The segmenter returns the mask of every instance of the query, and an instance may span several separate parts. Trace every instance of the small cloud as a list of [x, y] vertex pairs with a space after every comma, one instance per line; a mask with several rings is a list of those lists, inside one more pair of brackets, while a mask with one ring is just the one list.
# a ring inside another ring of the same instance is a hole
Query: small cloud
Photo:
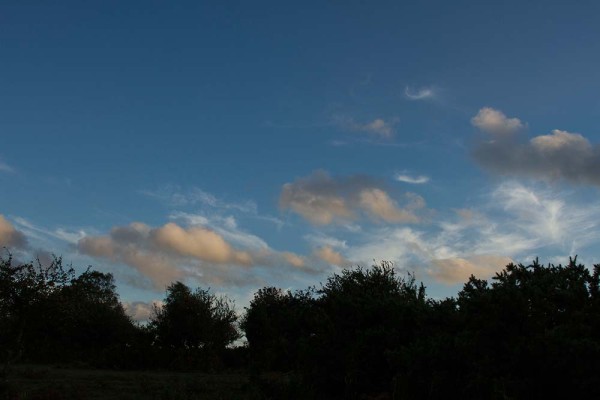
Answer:
[[418, 90], [413, 90], [407, 86], [405, 89], [404, 93], [406, 97], [411, 100], [426, 100], [430, 99], [435, 98], [436, 94], [433, 88], [427, 88], [427, 87], [416, 89]]
[[365, 133], [380, 139], [389, 139], [393, 137], [394, 133], [394, 126], [398, 123], [398, 119], [396, 118], [385, 120], [381, 118], [377, 118], [365, 123], [356, 122], [353, 118], [345, 116], [340, 116], [338, 115], [333, 118], [335, 124], [345, 130], [354, 132]]
[[509, 118], [502, 112], [489, 107], [485, 107], [479, 110], [478, 114], [471, 119], [471, 124], [483, 131], [492, 135], [502, 136], [506, 136], [514, 134], [522, 130], [524, 126], [518, 118]]
[[395, 177], [396, 180], [402, 182], [412, 184], [424, 184], [430, 181], [429, 177], [424, 175], [412, 176], [406, 173], [398, 173]]

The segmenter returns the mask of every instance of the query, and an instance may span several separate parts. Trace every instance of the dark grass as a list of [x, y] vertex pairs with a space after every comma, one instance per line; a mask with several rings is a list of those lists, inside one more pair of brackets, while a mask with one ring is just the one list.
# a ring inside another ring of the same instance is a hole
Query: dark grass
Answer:
[[261, 399], [270, 397], [246, 373], [213, 373], [138, 371], [119, 371], [73, 368], [63, 368], [55, 366], [21, 365], [13, 368], [4, 379], [0, 392], [3, 399], [19, 400], [24, 399], [54, 400], [105, 399], [129, 400], [137, 399], [170, 400], [183, 399]]

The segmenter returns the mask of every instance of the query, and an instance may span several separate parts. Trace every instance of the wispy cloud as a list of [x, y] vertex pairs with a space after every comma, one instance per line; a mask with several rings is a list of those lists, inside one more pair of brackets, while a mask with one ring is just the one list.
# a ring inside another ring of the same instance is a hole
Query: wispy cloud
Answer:
[[535, 136], [525, 143], [520, 134], [524, 125], [517, 118], [506, 118], [501, 112], [491, 109], [482, 109], [472, 121], [474, 125], [490, 135], [490, 140], [483, 141], [476, 145], [473, 150], [474, 158], [479, 164], [493, 172], [504, 175], [520, 176], [548, 180], [562, 180], [574, 183], [579, 183], [600, 186], [600, 146], [591, 144], [583, 135], [560, 130], [554, 130], [548, 135]]
[[[284, 221], [274, 216], [259, 213], [257, 205], [253, 200], [231, 201], [225, 200], [199, 188], [183, 189], [175, 185], [166, 185], [157, 190], [143, 190], [139, 192], [144, 195], [158, 200], [171, 208], [177, 210], [172, 214], [175, 215], [183, 209], [188, 210], [193, 207], [200, 208], [205, 211], [207, 215], [224, 214], [235, 213], [238, 217], [242, 216], [275, 224], [279, 230], [285, 225]], [[221, 216], [220, 219], [231, 218], [235, 218], [232, 216]], [[210, 218], [215, 221], [218, 217], [214, 216]], [[200, 214], [195, 213], [196, 218], [200, 218]], [[200, 223], [206, 223], [206, 221]]]
[[533, 254], [553, 256], [561, 253], [563, 257], [576, 254], [600, 243], [600, 205], [578, 198], [572, 193], [545, 186], [526, 186], [517, 182], [506, 182], [497, 186], [482, 199], [482, 204], [474, 209], [457, 210], [454, 215], [439, 217], [435, 225], [424, 228], [386, 226], [371, 228], [345, 250], [346, 257], [366, 264], [374, 257], [393, 261], [400, 267], [426, 274], [435, 280], [445, 284], [462, 283], [471, 273], [483, 279], [489, 277], [513, 260], [523, 259]]
[[145, 195], [159, 200], [170, 206], [177, 207], [200, 205], [206, 206], [211, 208], [229, 210], [236, 210], [245, 213], [251, 213], [256, 214], [257, 210], [257, 206], [255, 202], [251, 200], [247, 200], [238, 202], [230, 201], [226, 201], [202, 189], [194, 187], [188, 190], [182, 190], [179, 186], [167, 185], [157, 190], [145, 190], [139, 191]]
[[409, 174], [404, 172], [405, 173], [400, 173], [396, 174], [395, 179], [398, 181], [411, 184], [424, 184], [429, 182], [430, 180], [429, 176], [421, 175], [413, 176]]
[[420, 100], [427, 100], [432, 99], [436, 97], [436, 93], [434, 89], [430, 87], [424, 87], [416, 89], [413, 89], [407, 86], [404, 92], [406, 98], [417, 101]]
[[280, 205], [282, 209], [288, 209], [300, 215], [312, 223], [318, 225], [327, 225], [333, 223], [346, 223], [361, 216], [365, 216], [374, 221], [393, 223], [415, 223], [420, 221], [417, 211], [425, 207], [425, 201], [419, 196], [412, 193], [405, 193], [405, 204], [401, 206], [375, 181], [367, 177], [355, 176], [334, 179], [323, 171], [317, 171], [309, 176], [284, 185], [280, 197]]
[[44, 240], [44, 236], [48, 237], [72, 244], [76, 244], [80, 239], [86, 236], [86, 230], [80, 229], [75, 231], [64, 228], [57, 228], [53, 230], [40, 226], [22, 217], [15, 218], [16, 224], [29, 236], [43, 240]]

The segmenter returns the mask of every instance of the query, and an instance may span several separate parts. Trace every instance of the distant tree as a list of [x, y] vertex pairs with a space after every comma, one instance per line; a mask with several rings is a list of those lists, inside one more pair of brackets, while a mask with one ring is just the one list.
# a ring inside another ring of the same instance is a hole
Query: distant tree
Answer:
[[187, 356], [191, 354], [199, 354], [193, 350], [202, 350], [201, 354], [207, 357], [217, 356], [230, 344], [240, 337], [236, 326], [237, 316], [232, 302], [225, 297], [220, 297], [200, 288], [193, 291], [187, 286], [179, 281], [170, 285], [167, 289], [167, 294], [162, 307], [155, 307], [155, 311], [150, 323], [150, 329], [154, 332], [157, 345], [162, 348], [180, 350], [179, 355]]

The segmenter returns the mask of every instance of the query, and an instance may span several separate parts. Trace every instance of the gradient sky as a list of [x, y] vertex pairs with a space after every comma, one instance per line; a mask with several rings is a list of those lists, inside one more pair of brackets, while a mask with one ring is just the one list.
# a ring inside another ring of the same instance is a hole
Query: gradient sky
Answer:
[[22, 261], [38, 257], [46, 263], [53, 252], [80, 269], [88, 265], [115, 275], [121, 298], [137, 318], [144, 318], [152, 301], [163, 299], [165, 286], [174, 279], [231, 295], [241, 310], [257, 289], [267, 284], [296, 289], [319, 283], [342, 267], [391, 260], [400, 271], [414, 272], [433, 298], [454, 295], [471, 273], [487, 278], [510, 261], [527, 262], [539, 255], [541, 262], [565, 263], [572, 254], [588, 265], [599, 262], [600, 226], [600, 131], [600, 4], [596, 1], [482, 1], [304, 1], [293, 5], [288, 2], [108, 1], [3, 1], [0, 10], [0, 242]]

